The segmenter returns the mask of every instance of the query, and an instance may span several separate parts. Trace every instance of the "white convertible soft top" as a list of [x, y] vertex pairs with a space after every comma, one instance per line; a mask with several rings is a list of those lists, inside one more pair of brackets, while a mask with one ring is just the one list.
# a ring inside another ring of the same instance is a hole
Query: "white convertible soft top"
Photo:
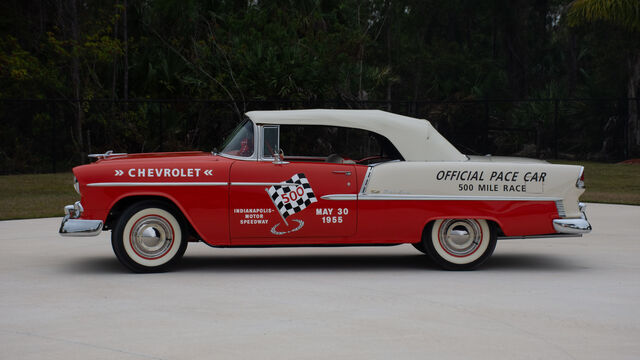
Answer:
[[343, 110], [314, 109], [308, 110], [251, 111], [245, 114], [257, 124], [296, 125], [313, 125], [336, 126], [362, 129], [374, 132], [384, 136], [396, 147], [406, 161], [466, 161], [467, 157], [461, 153], [441, 135], [437, 131], [428, 121], [395, 114], [379, 110]]

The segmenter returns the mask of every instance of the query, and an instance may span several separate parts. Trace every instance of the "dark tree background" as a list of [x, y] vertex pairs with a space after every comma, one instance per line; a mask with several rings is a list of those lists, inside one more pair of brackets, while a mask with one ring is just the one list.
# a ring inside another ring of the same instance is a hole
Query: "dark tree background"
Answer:
[[[424, 115], [440, 116], [440, 125], [447, 133], [447, 121], [458, 119], [493, 121], [508, 113], [509, 123], [535, 129], [538, 143], [543, 142], [551, 113], [561, 111], [565, 119], [578, 122], [598, 133], [623, 131], [628, 140], [622, 148], [603, 143], [602, 136], [579, 134], [590, 146], [582, 153], [613, 153], [615, 158], [638, 155], [640, 147], [637, 100], [640, 83], [640, 3], [636, 0], [495, 0], [473, 1], [447, 0], [156, 0], [152, 1], [130, 0], [4, 0], [0, 5], [0, 90], [3, 148], [0, 154], [6, 172], [43, 170], [44, 166], [22, 166], [15, 146], [30, 147], [14, 139], [38, 133], [52, 134], [57, 120], [75, 148], [75, 162], [82, 161], [104, 132], [129, 143], [147, 144], [151, 138], [157, 141], [137, 150], [198, 147], [207, 116], [206, 108], [190, 113], [190, 120], [199, 126], [182, 126], [180, 146], [167, 144], [168, 135], [163, 133], [185, 111], [178, 106], [165, 107], [148, 99], [190, 99], [223, 101], [235, 117], [262, 101], [308, 104], [382, 104], [377, 107], [393, 110], [391, 103], [414, 102], [431, 104]], [[24, 106], [24, 112], [11, 100], [46, 99], [56, 102]], [[469, 110], [466, 104], [484, 100], [505, 100]], [[577, 101], [510, 101], [526, 99], [572, 99]], [[210, 125], [207, 131], [226, 130]], [[565, 131], [554, 122], [555, 131]]]

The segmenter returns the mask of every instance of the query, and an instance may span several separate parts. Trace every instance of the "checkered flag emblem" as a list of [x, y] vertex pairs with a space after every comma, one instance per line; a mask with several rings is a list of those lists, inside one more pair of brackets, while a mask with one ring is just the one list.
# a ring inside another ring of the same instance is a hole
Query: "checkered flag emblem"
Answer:
[[303, 210], [312, 203], [317, 202], [317, 199], [306, 176], [302, 173], [300, 173], [283, 182], [287, 183], [296, 184], [291, 186], [285, 185], [275, 185], [268, 188], [267, 191], [277, 209], [284, 219], [294, 214]]

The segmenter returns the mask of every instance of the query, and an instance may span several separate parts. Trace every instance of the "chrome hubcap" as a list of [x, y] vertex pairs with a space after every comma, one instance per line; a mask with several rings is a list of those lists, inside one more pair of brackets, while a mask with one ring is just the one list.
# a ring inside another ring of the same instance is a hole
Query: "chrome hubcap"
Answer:
[[161, 217], [155, 216], [148, 216], [136, 223], [131, 232], [131, 242], [133, 247], [138, 254], [146, 258], [158, 258], [165, 254], [170, 248], [173, 241], [173, 232], [169, 223]]
[[448, 219], [443, 222], [439, 231], [439, 235], [440, 243], [447, 252], [455, 256], [466, 256], [474, 252], [479, 246], [481, 241], [482, 233], [479, 225], [476, 221], [468, 219]]

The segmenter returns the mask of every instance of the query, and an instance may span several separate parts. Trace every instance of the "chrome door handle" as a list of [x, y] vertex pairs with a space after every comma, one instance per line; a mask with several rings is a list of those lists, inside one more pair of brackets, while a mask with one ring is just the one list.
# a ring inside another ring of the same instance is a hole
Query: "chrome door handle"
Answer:
[[336, 170], [332, 171], [332, 173], [337, 174], [343, 174], [347, 176], [350, 176], [351, 175], [351, 171], [343, 171]]

